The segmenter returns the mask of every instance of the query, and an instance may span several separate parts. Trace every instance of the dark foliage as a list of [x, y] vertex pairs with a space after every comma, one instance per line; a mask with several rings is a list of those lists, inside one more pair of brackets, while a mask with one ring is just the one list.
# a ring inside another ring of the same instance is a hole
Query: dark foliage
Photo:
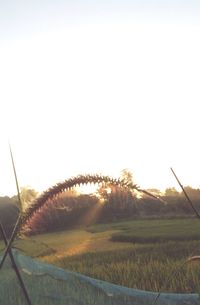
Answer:
[[[16, 204], [16, 202], [14, 198], [10, 198], [6, 196], [7, 197], [0, 197], [0, 219], [1, 223], [3, 226], [7, 236], [9, 237], [11, 234], [18, 216], [19, 212], [19, 210]], [[2, 238], [1, 236], [0, 238]]]
[[33, 234], [44, 232], [49, 232], [59, 230], [72, 228], [78, 226], [82, 224], [86, 225], [92, 223], [92, 216], [89, 220], [86, 216], [91, 214], [90, 211], [94, 209], [94, 207], [98, 205], [98, 201], [97, 197], [89, 195], [70, 196], [66, 195], [62, 195], [57, 198], [53, 199], [49, 204], [42, 207], [38, 213], [35, 213], [29, 222], [26, 228], [26, 234], [30, 233]]

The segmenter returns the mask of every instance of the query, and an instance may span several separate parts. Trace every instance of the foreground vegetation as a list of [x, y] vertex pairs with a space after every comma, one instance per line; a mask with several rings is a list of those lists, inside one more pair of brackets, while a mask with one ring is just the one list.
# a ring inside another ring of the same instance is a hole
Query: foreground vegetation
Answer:
[[200, 292], [200, 286], [199, 280], [200, 276], [200, 266], [199, 262], [185, 263], [188, 257], [195, 255], [199, 255], [200, 249], [200, 242], [199, 238], [200, 230], [200, 222], [195, 219], [167, 219], [165, 220], [140, 220], [114, 223], [110, 224], [100, 224], [78, 229], [48, 234], [37, 235], [26, 240], [17, 241], [16, 245], [27, 254], [57, 265], [68, 270], [76, 271], [89, 276], [125, 286], [147, 290], [175, 292]]
[[200, 278], [200, 266], [197, 262], [192, 265], [186, 265], [185, 262], [187, 256], [191, 254], [191, 252], [195, 253], [200, 247], [200, 242], [177, 242], [166, 242], [168, 243], [160, 244], [136, 245], [132, 248], [128, 248], [117, 250], [105, 251], [97, 253], [90, 253], [64, 258], [61, 260], [54, 260], [57, 264], [64, 268], [85, 274], [91, 277], [102, 279], [109, 282], [135, 288], [153, 291], [188, 292], [195, 292], [200, 291], [199, 276]]
[[[37, 197], [37, 192], [31, 189], [22, 189], [20, 194], [23, 204], [19, 204], [17, 196], [11, 198], [7, 197], [0, 197], [0, 219], [7, 234], [10, 235], [15, 224], [21, 205], [25, 208], [30, 207], [29, 212], [25, 213], [28, 219], [24, 228], [27, 234], [35, 234], [70, 229], [82, 225], [90, 225], [100, 223], [121, 221], [125, 219], [130, 220], [149, 218], [184, 217], [193, 217], [195, 211], [188, 202], [183, 192], [179, 192], [173, 188], [169, 188], [163, 193], [156, 189], [150, 189], [145, 193], [134, 188], [135, 186], [131, 173], [126, 171], [120, 178], [125, 179], [126, 185], [132, 185], [131, 189], [124, 187], [111, 178], [98, 176], [78, 176], [56, 185]], [[79, 193], [76, 188], [69, 187], [62, 189], [64, 185], [76, 184], [80, 179], [84, 183], [95, 181], [101, 181], [96, 192], [90, 195]], [[184, 188], [191, 200], [196, 211], [200, 211], [200, 193], [199, 189], [194, 189], [188, 186]], [[61, 193], [58, 192], [58, 185], [61, 185]], [[114, 181], [112, 185], [111, 181]]]

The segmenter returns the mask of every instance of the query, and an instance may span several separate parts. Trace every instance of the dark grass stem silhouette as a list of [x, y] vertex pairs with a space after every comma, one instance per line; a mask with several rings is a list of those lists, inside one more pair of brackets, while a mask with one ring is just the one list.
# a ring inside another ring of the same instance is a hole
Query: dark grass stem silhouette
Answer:
[[6, 234], [3, 227], [1, 223], [0, 224], [0, 229], [6, 248], [0, 264], [0, 269], [1, 269], [5, 260], [8, 254], [11, 260], [12, 266], [17, 276], [18, 280], [23, 292], [28, 305], [32, 305], [32, 303], [27, 290], [24, 283], [18, 268], [15, 262], [14, 257], [12, 251], [12, 244], [16, 236], [17, 235], [21, 217], [22, 209], [22, 201], [20, 195], [19, 186], [16, 171], [13, 156], [10, 144], [9, 146], [12, 163], [15, 179], [17, 190], [18, 198], [21, 210], [21, 211], [18, 218], [12, 233], [11, 237], [9, 241], [7, 239]]
[[[13, 268], [15, 272], [17, 277], [22, 290], [27, 301], [27, 304], [32, 305], [32, 303], [30, 299], [29, 295], [23, 280], [21, 276], [20, 272], [15, 261], [12, 251], [11, 247], [10, 250], [9, 249], [8, 254], [10, 258], [12, 265]], [[5, 246], [7, 246], [8, 242], [6, 234], [3, 227], [1, 223], [0, 224], [0, 232], [2, 236]]]
[[189, 197], [183, 186], [177, 176], [172, 168], [171, 169], [171, 170], [178, 183], [182, 190], [187, 200], [191, 206], [197, 217], [198, 218], [200, 219], [200, 215], [194, 205], [192, 201]]
[[[152, 305], [156, 305], [157, 302], [160, 296], [162, 291], [163, 291], [165, 287], [169, 282], [184, 265], [193, 261], [200, 260], [200, 256], [193, 256], [191, 257], [190, 257], [186, 260], [175, 270], [169, 276], [166, 281], [164, 286], [160, 290], [155, 298], [155, 299], [152, 304]], [[200, 219], [200, 215], [196, 208], [195, 207], [192, 201], [189, 197], [183, 186], [177, 176], [175, 172], [172, 168], [170, 168], [174, 176], [182, 190], [188, 202], [192, 208], [194, 212], [198, 219]]]

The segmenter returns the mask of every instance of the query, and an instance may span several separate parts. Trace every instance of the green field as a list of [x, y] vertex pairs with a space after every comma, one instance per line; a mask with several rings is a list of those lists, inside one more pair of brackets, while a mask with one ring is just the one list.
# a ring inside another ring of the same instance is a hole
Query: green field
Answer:
[[195, 219], [168, 219], [163, 220], [139, 220], [108, 224], [103, 224], [69, 231], [38, 235], [24, 240], [18, 240], [14, 245], [28, 255], [50, 262], [66, 269], [76, 271], [92, 277], [135, 288], [157, 291], [186, 292], [196, 292], [200, 291], [200, 261], [187, 264], [185, 264], [186, 259], [191, 256], [200, 254], [200, 221]]

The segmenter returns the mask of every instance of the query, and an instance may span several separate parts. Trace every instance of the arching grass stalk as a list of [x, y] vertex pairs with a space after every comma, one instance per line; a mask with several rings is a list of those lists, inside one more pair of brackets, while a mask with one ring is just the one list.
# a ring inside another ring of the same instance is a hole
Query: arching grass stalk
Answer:
[[50, 200], [54, 198], [60, 194], [74, 187], [93, 183], [94, 184], [105, 184], [109, 185], [122, 187], [131, 191], [137, 191], [145, 194], [154, 198], [158, 200], [163, 201], [162, 199], [152, 194], [147, 191], [142, 189], [135, 184], [129, 183], [128, 183], [124, 180], [119, 179], [115, 179], [108, 176], [104, 176], [96, 174], [97, 175], [80, 175], [76, 177], [73, 177], [63, 182], [59, 183], [45, 191], [42, 195], [35, 199], [32, 203], [23, 214], [21, 219], [21, 223], [20, 225], [21, 227], [25, 227], [33, 216], [36, 213], [44, 206], [50, 202]]

